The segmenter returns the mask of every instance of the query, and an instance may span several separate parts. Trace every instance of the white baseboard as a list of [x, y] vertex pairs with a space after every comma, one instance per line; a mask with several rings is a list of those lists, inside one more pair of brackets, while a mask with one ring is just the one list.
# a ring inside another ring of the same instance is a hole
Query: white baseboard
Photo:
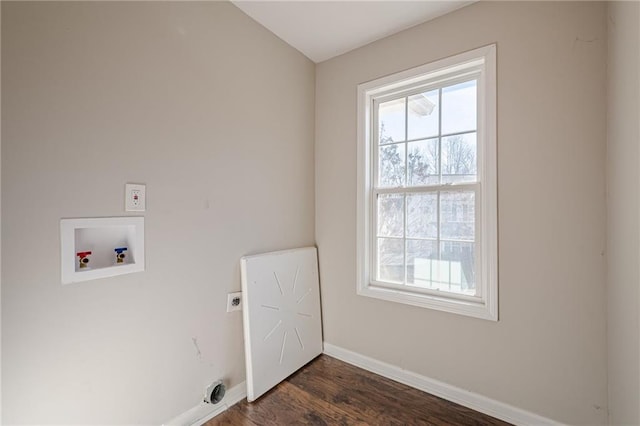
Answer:
[[518, 425], [546, 425], [561, 426], [561, 423], [527, 411], [445, 383], [365, 356], [325, 342], [324, 347], [325, 354], [374, 373], [447, 400], [486, 414], [507, 422]]
[[228, 390], [220, 403], [214, 405], [203, 402], [181, 414], [169, 421], [164, 423], [163, 426], [199, 426], [220, 414], [246, 397], [246, 382], [242, 382]]

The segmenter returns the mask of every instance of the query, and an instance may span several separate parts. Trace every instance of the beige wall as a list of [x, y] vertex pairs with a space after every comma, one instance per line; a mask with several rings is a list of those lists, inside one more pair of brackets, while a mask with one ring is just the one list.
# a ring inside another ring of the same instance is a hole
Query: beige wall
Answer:
[[639, 203], [640, 185], [640, 85], [638, 79], [640, 75], [640, 2], [610, 2], [608, 6], [608, 134], [607, 157], [607, 286], [608, 312], [607, 319], [609, 400], [610, 422], [616, 425], [640, 424], [640, 324], [639, 320], [640, 288], [640, 207]]
[[[160, 424], [200, 402], [206, 384], [224, 375], [232, 386], [245, 379], [240, 312], [226, 314], [226, 293], [239, 289], [239, 257], [247, 253], [309, 245], [314, 243], [314, 165], [313, 161], [314, 64], [229, 4], [217, 2], [59, 3], [2, 2], [2, 392], [3, 424]], [[147, 183], [146, 242], [147, 272], [63, 286], [60, 282], [59, 218], [123, 215], [124, 182]]]
[[[481, 2], [317, 65], [316, 74], [316, 239], [319, 249], [322, 284], [324, 332], [326, 342], [563, 422], [601, 424], [607, 420], [605, 281], [605, 117], [606, 5], [598, 2]], [[496, 323], [356, 296], [356, 84], [494, 42], [498, 44], [499, 267], [500, 321]]]

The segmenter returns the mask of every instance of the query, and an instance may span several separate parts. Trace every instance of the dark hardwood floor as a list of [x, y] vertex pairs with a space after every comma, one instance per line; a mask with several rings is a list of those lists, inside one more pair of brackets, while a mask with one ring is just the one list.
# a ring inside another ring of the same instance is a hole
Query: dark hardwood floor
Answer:
[[244, 400], [208, 422], [204, 426], [233, 425], [298, 425], [302, 424], [321, 425], [509, 425], [504, 422], [361, 369], [325, 355], [321, 355], [256, 401], [249, 403]]

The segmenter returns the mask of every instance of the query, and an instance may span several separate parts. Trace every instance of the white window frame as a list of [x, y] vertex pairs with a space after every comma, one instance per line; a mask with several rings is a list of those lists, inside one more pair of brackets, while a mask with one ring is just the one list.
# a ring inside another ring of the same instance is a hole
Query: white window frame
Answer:
[[[357, 92], [357, 111], [358, 115], [357, 134], [358, 143], [357, 160], [357, 293], [360, 295], [484, 319], [498, 321], [497, 200], [496, 67], [496, 45], [493, 44], [358, 85]], [[374, 126], [374, 101], [394, 93], [400, 93], [420, 87], [433, 85], [450, 79], [454, 81], [463, 75], [477, 75], [477, 115], [477, 161], [478, 185], [476, 206], [476, 248], [480, 253], [476, 257], [476, 282], [479, 297], [467, 297], [453, 293], [420, 290], [402, 285], [397, 286], [375, 282], [372, 267], [376, 253], [372, 247], [376, 237], [374, 222], [376, 204], [374, 196], [374, 162], [377, 157], [373, 147], [377, 146], [372, 139], [376, 133]]]

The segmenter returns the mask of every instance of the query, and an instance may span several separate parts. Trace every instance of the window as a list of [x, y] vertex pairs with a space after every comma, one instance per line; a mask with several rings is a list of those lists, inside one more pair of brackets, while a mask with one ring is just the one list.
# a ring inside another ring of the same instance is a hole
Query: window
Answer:
[[496, 137], [496, 46], [491, 45], [373, 81], [358, 85], [358, 294], [497, 321], [497, 190]]

